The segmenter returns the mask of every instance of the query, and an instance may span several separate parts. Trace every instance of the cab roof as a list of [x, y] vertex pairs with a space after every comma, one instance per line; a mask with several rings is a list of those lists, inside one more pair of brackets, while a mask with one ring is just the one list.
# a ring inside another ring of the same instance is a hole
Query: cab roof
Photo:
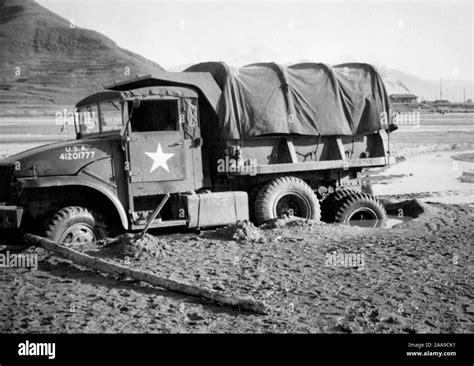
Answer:
[[138, 76], [134, 78], [120, 82], [118, 82], [105, 86], [106, 89], [113, 91], [130, 91], [135, 89], [139, 89], [147, 87], [162, 87], [166, 86], [171, 87], [181, 87], [191, 89], [199, 93], [199, 96], [207, 100], [211, 107], [216, 111], [222, 91], [221, 90], [212, 76], [209, 72], [168, 72], [164, 71], [151, 75]]
[[178, 87], [144, 87], [142, 88], [123, 91], [104, 91], [93, 94], [81, 100], [76, 104], [76, 108], [88, 105], [116, 99], [128, 99], [137, 97], [154, 99], [158, 98], [173, 97], [179, 98], [183, 97], [192, 98], [198, 98], [198, 93], [188, 88]]

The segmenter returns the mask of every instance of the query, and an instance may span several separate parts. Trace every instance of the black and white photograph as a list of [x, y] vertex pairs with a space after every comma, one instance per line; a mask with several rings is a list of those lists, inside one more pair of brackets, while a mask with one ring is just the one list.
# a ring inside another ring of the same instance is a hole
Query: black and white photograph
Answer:
[[[29, 362], [92, 357], [86, 345], [62, 346], [78, 335], [95, 349], [112, 334], [118, 342], [96, 357], [114, 358], [144, 334], [151, 343], [146, 355], [168, 351], [155, 337], [186, 335], [200, 341], [212, 335], [227, 348], [235, 340], [226, 336], [283, 336], [271, 346], [277, 351], [286, 341], [311, 339], [315, 358], [350, 360], [351, 355], [343, 345], [355, 348], [362, 335], [369, 335], [394, 352], [385, 357], [412, 362], [440, 361], [449, 364], [474, 358], [463, 346], [474, 330], [473, 272], [474, 216], [474, 91], [473, 1], [428, 1], [322, 1], [0, 0], [0, 334], [0, 362], [12, 358]], [[199, 350], [199, 357], [211, 357], [222, 348], [207, 339]], [[366, 342], [357, 357], [369, 357], [381, 347]], [[194, 357], [184, 338], [174, 357]], [[390, 345], [393, 335], [409, 337]], [[331, 342], [337, 351], [331, 351], [319, 342]], [[256, 337], [248, 346], [258, 350]], [[425, 341], [430, 336], [440, 336], [439, 341]]]

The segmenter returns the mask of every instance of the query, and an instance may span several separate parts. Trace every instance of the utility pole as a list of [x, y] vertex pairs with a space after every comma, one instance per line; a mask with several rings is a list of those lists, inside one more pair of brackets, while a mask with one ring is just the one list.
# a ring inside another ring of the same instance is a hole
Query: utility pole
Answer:
[[441, 101], [443, 97], [442, 96], [442, 79], [440, 79], [440, 99]]
[[463, 102], [465, 105], [466, 101], [466, 91], [464, 87], [463, 92]]

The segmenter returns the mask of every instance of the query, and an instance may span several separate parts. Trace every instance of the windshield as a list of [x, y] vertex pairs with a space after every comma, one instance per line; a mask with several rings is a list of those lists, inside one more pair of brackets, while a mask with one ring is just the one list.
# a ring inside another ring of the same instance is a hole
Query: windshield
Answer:
[[80, 132], [81, 135], [95, 133], [100, 133], [109, 131], [120, 130], [122, 126], [122, 116], [121, 105], [118, 100], [108, 100], [110, 101], [105, 101], [95, 104], [88, 105], [78, 108], [75, 114], [75, 118], [76, 130]]

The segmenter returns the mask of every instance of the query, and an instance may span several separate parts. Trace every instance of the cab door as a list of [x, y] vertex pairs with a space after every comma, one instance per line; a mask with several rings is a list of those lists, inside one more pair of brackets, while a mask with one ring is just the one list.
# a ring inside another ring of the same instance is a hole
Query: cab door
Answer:
[[177, 99], [163, 99], [142, 101], [139, 107], [133, 110], [130, 126], [129, 157], [131, 176], [131, 183], [139, 183], [169, 181], [178, 181], [186, 179], [186, 164], [184, 150], [183, 134], [180, 130], [179, 117], [179, 103]]

